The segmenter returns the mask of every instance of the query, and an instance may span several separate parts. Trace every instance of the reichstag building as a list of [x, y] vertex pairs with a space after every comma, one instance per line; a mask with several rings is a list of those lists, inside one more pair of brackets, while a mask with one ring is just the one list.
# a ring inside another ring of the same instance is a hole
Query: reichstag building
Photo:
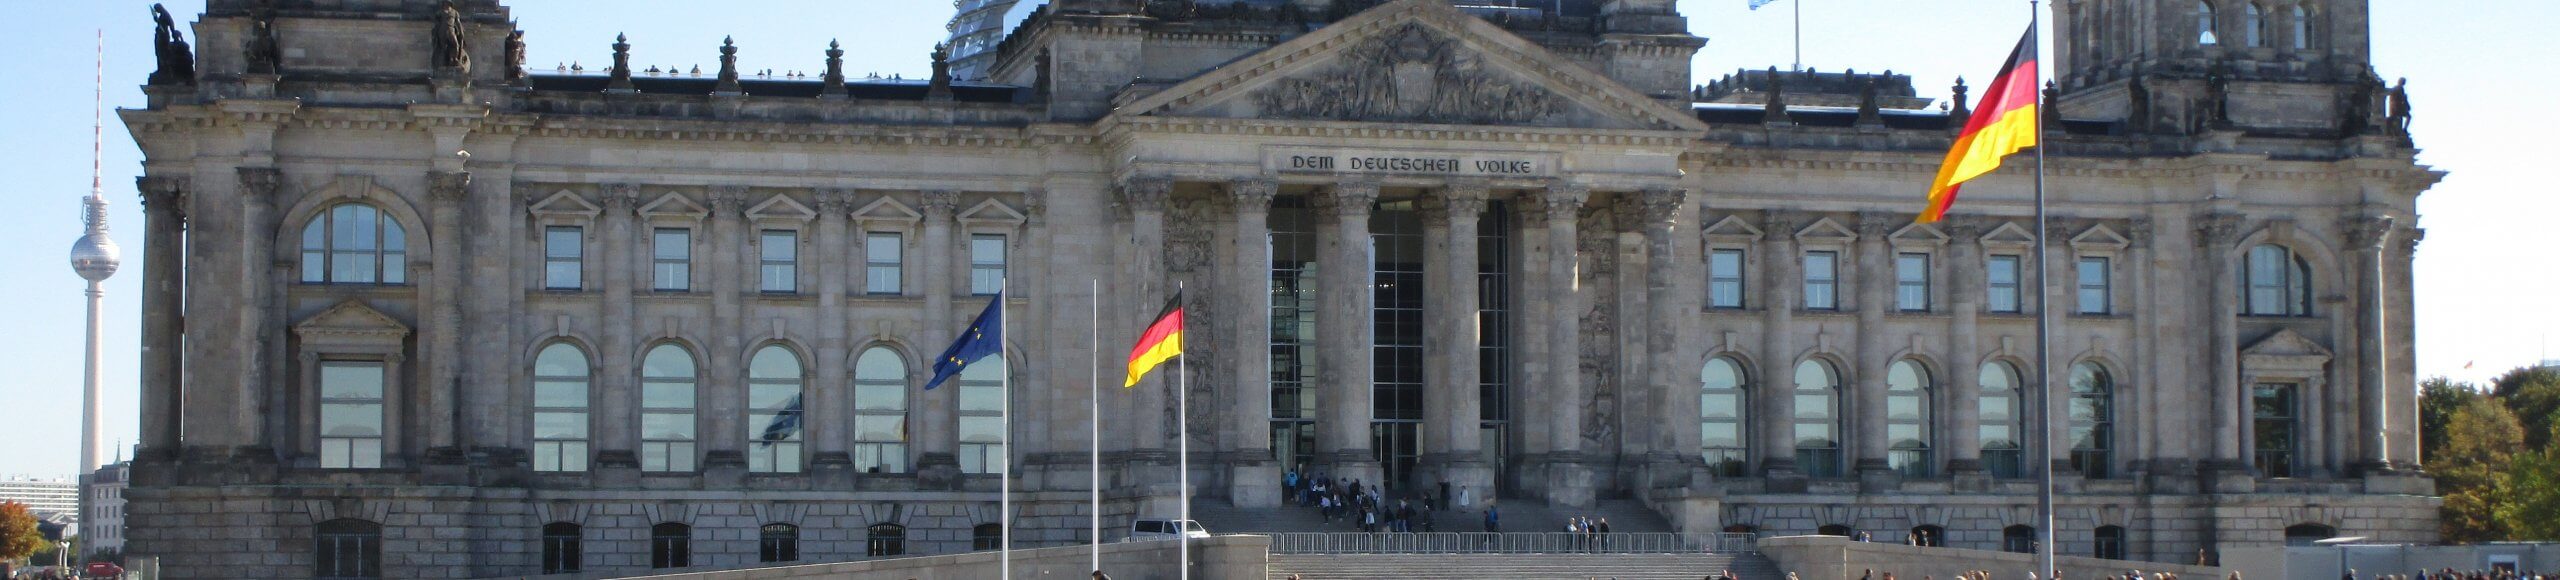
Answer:
[[[1188, 431], [1198, 506], [1277, 510], [1284, 472], [1297, 468], [1423, 494], [1571, 510], [1605, 502], [1639, 505], [1681, 532], [1929, 534], [1947, 546], [2001, 549], [2032, 535], [2035, 474], [2056, 471], [2063, 553], [2186, 563], [2229, 549], [2339, 536], [2434, 542], [2439, 501], [2418, 462], [2410, 261], [2419, 239], [2415, 199], [2443, 175], [2415, 162], [2405, 94], [2372, 71], [2364, 0], [2057, 0], [2048, 134], [2055, 219], [2047, 262], [2035, 263], [2030, 176], [2019, 163], [1973, 184], [1944, 224], [1912, 223], [1969, 102], [1923, 98], [1908, 75], [1691, 69], [1700, 39], [1668, 0], [1052, 0], [975, 50], [971, 74], [899, 79], [846, 79], [842, 50], [802, 46], [811, 75], [741, 73], [723, 46], [717, 71], [633, 70], [626, 39], [593, 39], [613, 62], [529, 69], [517, 24], [499, 0], [213, 0], [190, 24], [163, 15], [147, 107], [119, 113], [147, 156], [138, 189], [147, 212], [140, 446], [130, 497], [131, 555], [158, 557], [167, 578], [326, 577], [449, 578], [842, 560], [985, 549], [1008, 516], [1023, 547], [1087, 541], [1090, 428], [1099, 420], [1106, 541], [1136, 519], [1177, 513], [1177, 433]], [[1007, 355], [927, 391], [933, 358], [1002, 285], [1011, 287]], [[1161, 371], [1133, 390], [1119, 387], [1127, 346], [1178, 290], [1189, 313], [1187, 381]], [[2032, 366], [2036, 315], [2057, 318], [2052, 367]], [[1017, 513], [999, 513], [996, 472], [1011, 467]], [[998, 446], [1009, 372], [1014, 450]], [[2051, 406], [2027, 405], [2038, 377], [2055, 382]], [[1188, 386], [1189, 425], [1175, 424], [1176, 384]], [[2051, 415], [2052, 447], [2026, 432]]]

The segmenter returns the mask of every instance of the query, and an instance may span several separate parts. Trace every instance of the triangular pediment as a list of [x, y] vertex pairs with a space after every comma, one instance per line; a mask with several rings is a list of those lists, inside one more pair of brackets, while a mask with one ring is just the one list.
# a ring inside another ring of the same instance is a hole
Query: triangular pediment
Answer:
[[886, 221], [911, 223], [921, 221], [923, 214], [890, 197], [883, 197], [854, 212], [852, 218], [857, 221]]
[[320, 335], [385, 337], [394, 339], [407, 335], [410, 328], [389, 315], [369, 307], [360, 300], [347, 300], [311, 316], [293, 326], [298, 335], [311, 336]]
[[745, 211], [748, 219], [762, 221], [790, 221], [804, 223], [814, 219], [817, 215], [815, 211], [799, 203], [784, 195], [777, 195]]
[[2071, 238], [2070, 242], [2074, 247], [2100, 249], [2122, 249], [2130, 246], [2130, 240], [2104, 225], [2097, 225]]
[[2009, 246], [2018, 245], [2031, 246], [2035, 238], [2033, 233], [2014, 223], [2004, 222], [1981, 237], [1979, 241], [1984, 244], [1998, 246]]
[[979, 223], [1013, 225], [1019, 225], [1028, 220], [1025, 215], [994, 199], [988, 199], [959, 214], [957, 219], [964, 223]]
[[586, 201], [572, 191], [562, 190], [529, 205], [529, 212], [537, 216], [550, 217], [594, 217], [602, 212], [600, 207]]
[[644, 217], [664, 217], [700, 219], [708, 215], [708, 210], [680, 194], [669, 192], [638, 208], [638, 214]]
[[1939, 245], [1948, 241], [1949, 237], [1935, 227], [1925, 224], [1914, 223], [1906, 226], [1890, 234], [1888, 238], [1892, 243], [1910, 245]]
[[1822, 218], [1796, 232], [1795, 237], [1802, 242], [1834, 242], [1843, 243], [1854, 241], [1858, 236], [1854, 231], [1847, 228], [1830, 218]]
[[2242, 355], [2257, 357], [2309, 357], [2328, 358], [2332, 356], [2332, 352], [2318, 344], [2290, 329], [2282, 329], [2242, 350]]
[[1706, 125], [1694, 117], [1459, 9], [1442, 0], [1395, 0], [1232, 62], [1126, 105], [1120, 114], [1149, 116], [1681, 131], [1706, 131]]
[[1757, 239], [1763, 236], [1763, 231], [1738, 217], [1729, 215], [1716, 222], [1704, 231], [1705, 235], [1717, 238], [1740, 239]]

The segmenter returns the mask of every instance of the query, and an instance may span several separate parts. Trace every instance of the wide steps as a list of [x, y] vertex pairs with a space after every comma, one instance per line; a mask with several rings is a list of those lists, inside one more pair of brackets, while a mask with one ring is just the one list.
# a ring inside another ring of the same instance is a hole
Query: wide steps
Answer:
[[1770, 561], [1755, 555], [1719, 554], [1502, 555], [1468, 554], [1375, 555], [1369, 554], [1331, 555], [1274, 555], [1270, 556], [1268, 579], [1283, 580], [1294, 574], [1305, 580], [1378, 579], [1458, 580], [1527, 579], [1695, 580], [1727, 571], [1747, 580], [1780, 580], [1783, 576]]
[[[1502, 532], [1563, 532], [1565, 517], [1578, 516], [1608, 519], [1612, 533], [1663, 533], [1675, 531], [1667, 520], [1640, 502], [1632, 500], [1605, 500], [1590, 508], [1553, 507], [1526, 500], [1507, 500], [1497, 504]], [[1193, 505], [1193, 517], [1214, 533], [1289, 533], [1357, 531], [1357, 526], [1346, 518], [1337, 518], [1328, 525], [1317, 508], [1289, 506], [1263, 509], [1239, 508], [1213, 500], [1200, 500]], [[1433, 513], [1437, 532], [1483, 532], [1483, 505], [1468, 510], [1441, 510]]]

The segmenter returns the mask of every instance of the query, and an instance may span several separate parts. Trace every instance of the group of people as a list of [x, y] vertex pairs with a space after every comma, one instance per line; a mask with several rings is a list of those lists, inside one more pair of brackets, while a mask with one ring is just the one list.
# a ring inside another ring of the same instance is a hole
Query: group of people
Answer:
[[[2434, 571], [2421, 570], [2414, 574], [2392, 574], [2371, 576], [2372, 580], [2560, 580], [2560, 574], [2549, 574], [2517, 571], [2508, 569], [2459, 571], [2449, 568]], [[2350, 568], [2343, 576], [2343, 580], [2359, 580], [2358, 572]]]
[[1284, 492], [1298, 507], [1319, 509], [1327, 525], [1338, 519], [1347, 520], [1362, 532], [1436, 532], [1431, 499], [1426, 496], [1418, 503], [1409, 499], [1396, 499], [1390, 504], [1383, 486], [1368, 484], [1356, 479], [1336, 480], [1321, 472], [1309, 477], [1294, 469], [1283, 475]]

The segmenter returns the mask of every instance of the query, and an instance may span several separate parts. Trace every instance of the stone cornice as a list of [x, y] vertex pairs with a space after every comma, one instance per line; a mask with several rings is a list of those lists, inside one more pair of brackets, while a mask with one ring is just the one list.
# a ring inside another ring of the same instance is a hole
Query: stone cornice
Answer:
[[1144, 116], [1106, 120], [1098, 126], [1106, 140], [1121, 141], [1137, 133], [1197, 134], [1272, 137], [1348, 139], [1396, 139], [1482, 143], [1520, 143], [1589, 146], [1653, 147], [1688, 149], [1700, 136], [1686, 131], [1614, 130], [1455, 125], [1391, 124], [1333, 121], [1278, 120]]

